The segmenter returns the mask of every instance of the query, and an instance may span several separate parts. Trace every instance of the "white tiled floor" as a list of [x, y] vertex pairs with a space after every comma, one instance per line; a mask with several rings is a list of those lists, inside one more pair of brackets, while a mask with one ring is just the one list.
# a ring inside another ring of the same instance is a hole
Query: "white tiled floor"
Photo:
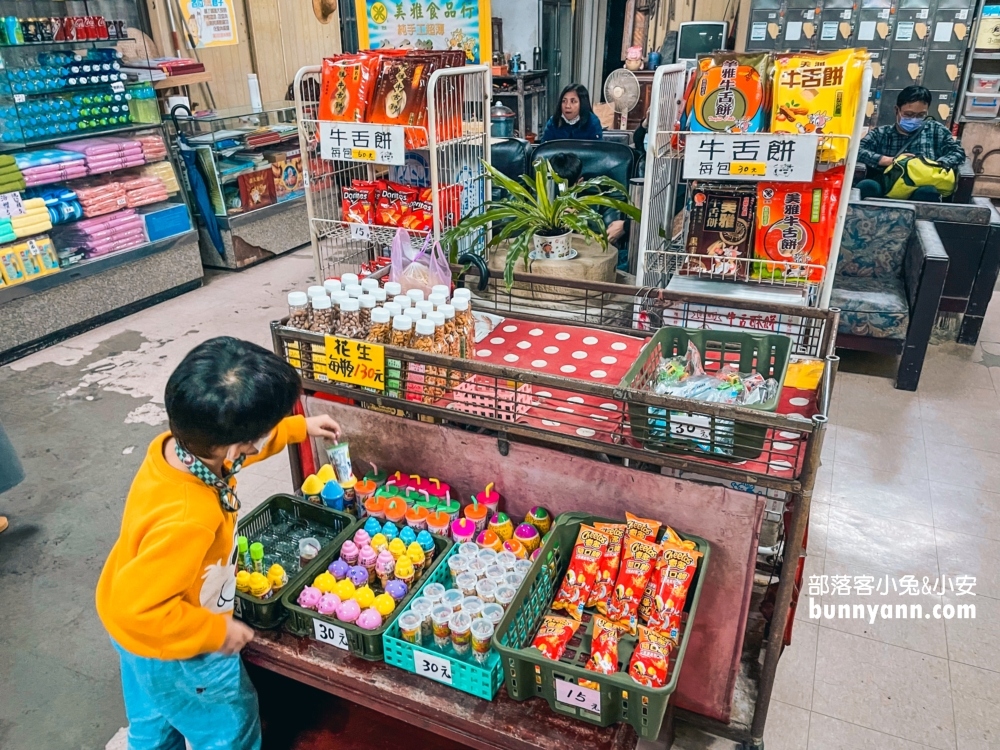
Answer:
[[[781, 661], [765, 737], [768, 750], [915, 750], [925, 747], [960, 750], [1000, 749], [1000, 395], [1000, 299], [995, 300], [978, 346], [932, 345], [917, 394], [893, 390], [891, 380], [848, 372], [853, 363], [846, 361], [838, 378], [822, 468], [815, 491], [807, 575], [936, 576], [976, 575], [978, 614], [975, 621], [810, 621], [807, 596], [799, 606], [792, 644]], [[206, 288], [108, 326], [17, 363], [14, 369], [29, 368], [40, 361], [75, 362], [106, 338], [124, 331], [139, 331], [152, 345], [116, 356], [110, 368], [93, 367], [92, 386], [116, 389], [161, 405], [165, 378], [183, 353], [207, 336], [228, 333], [268, 343], [267, 323], [284, 311], [284, 293], [293, 286], [304, 287], [312, 268], [308, 254], [300, 253], [236, 275], [217, 275]], [[287, 461], [276, 458], [240, 474], [241, 496], [248, 510], [268, 495], [291, 488]], [[687, 749], [731, 747], [684, 730], [677, 746]], [[949, 594], [918, 599], [926, 608], [958, 598]]]

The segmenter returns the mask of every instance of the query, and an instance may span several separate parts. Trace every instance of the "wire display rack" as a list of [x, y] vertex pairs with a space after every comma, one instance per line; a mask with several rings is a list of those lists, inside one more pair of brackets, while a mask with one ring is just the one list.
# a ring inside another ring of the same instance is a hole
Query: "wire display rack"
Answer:
[[[827, 265], [785, 261], [703, 256], [684, 252], [689, 226], [688, 211], [683, 212], [683, 225], [674, 214], [679, 184], [685, 181], [683, 168], [686, 144], [689, 140], [706, 134], [678, 130], [687, 82], [694, 70], [682, 64], [657, 67], [653, 82], [646, 161], [636, 278], [638, 284], [665, 288], [669, 285], [679, 291], [694, 291], [732, 298], [739, 296], [821, 308], [828, 307], [857, 156], [871, 76], [871, 64], [865, 66], [854, 131], [851, 136], [802, 134], [803, 140], [816, 138], [816, 169], [821, 171], [843, 166], [844, 172]], [[832, 157], [845, 153], [846, 157], [838, 160]], [[747, 138], [762, 134], [750, 133]]]
[[[489, 115], [491, 83], [489, 67], [478, 65], [437, 70], [430, 76], [427, 92], [427, 127], [407, 127], [406, 163], [389, 166], [366, 162], [323, 158], [321, 151], [321, 122], [318, 118], [319, 102], [303, 99], [303, 78], [320, 76], [321, 66], [305, 66], [296, 73], [294, 88], [312, 244], [318, 278], [325, 279], [358, 269], [361, 264], [388, 254], [398, 228], [345, 222], [341, 201], [342, 187], [350, 187], [353, 182], [390, 178], [417, 187], [430, 187], [434, 227], [429, 231], [407, 229], [413, 246], [420, 247], [429, 233], [438, 241], [444, 231], [464, 217], [479, 212], [490, 187], [482, 165], [490, 161]], [[482, 245], [475, 237], [464, 241], [459, 252]], [[460, 185], [460, 197], [450, 201], [445, 189]], [[318, 86], [308, 90], [319, 92]]]

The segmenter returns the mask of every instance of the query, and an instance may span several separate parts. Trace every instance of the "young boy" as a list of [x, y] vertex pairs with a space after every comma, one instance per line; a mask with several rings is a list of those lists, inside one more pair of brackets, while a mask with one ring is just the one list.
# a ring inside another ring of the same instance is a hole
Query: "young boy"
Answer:
[[240, 468], [281, 452], [287, 444], [303, 442], [307, 436], [340, 439], [340, 426], [330, 417], [289, 416], [302, 386], [297, 372], [274, 354], [254, 344], [225, 336], [207, 341], [191, 350], [167, 381], [165, 403], [170, 431], [157, 437], [150, 446], [126, 499], [121, 531], [99, 579], [96, 597], [97, 611], [120, 656], [124, 701], [129, 724], [129, 750], [184, 750], [185, 739], [196, 749], [259, 750], [262, 741], [256, 694], [238, 654], [253, 637], [252, 629], [231, 617], [235, 590], [237, 500], [234, 475]]

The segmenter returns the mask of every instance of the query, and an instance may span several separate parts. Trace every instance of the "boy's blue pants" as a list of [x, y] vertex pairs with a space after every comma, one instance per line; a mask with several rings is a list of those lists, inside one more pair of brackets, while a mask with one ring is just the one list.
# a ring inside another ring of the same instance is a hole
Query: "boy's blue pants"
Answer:
[[256, 692], [238, 655], [207, 654], [184, 660], [161, 660], [135, 656], [114, 643], [121, 659], [121, 674], [126, 715], [129, 721], [128, 750], [185, 750], [185, 738], [194, 750], [261, 750], [261, 729]]

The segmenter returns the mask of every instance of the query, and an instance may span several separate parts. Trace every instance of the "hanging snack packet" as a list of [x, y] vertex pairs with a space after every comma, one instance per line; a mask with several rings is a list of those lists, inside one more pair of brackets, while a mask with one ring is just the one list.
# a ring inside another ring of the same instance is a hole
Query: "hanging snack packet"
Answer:
[[409, 210], [409, 206], [416, 196], [418, 189], [385, 180], [380, 180], [376, 189], [375, 224], [384, 226], [397, 227], [402, 226], [404, 218]]
[[752, 254], [755, 220], [754, 211], [756, 192], [753, 186], [728, 185], [712, 183], [692, 186], [686, 248], [687, 257], [678, 272], [683, 275], [701, 275], [708, 274], [714, 277], [738, 278], [746, 275], [746, 263], [740, 264], [739, 260], [750, 258]]
[[652, 542], [656, 540], [657, 534], [662, 524], [654, 520], [640, 518], [626, 511], [626, 537], [637, 537]]
[[634, 634], [638, 623], [638, 607], [654, 569], [660, 550], [659, 545], [638, 537], [626, 537], [623, 552], [623, 558], [617, 578], [615, 587], [607, 607], [607, 615], [613, 621]]
[[609, 537], [592, 526], [581, 525], [568, 569], [561, 584], [552, 607], [554, 611], [562, 610], [579, 622], [582, 618], [583, 612], [595, 582], [601, 560], [609, 544]]
[[584, 668], [603, 674], [615, 674], [618, 670], [618, 646], [621, 630], [617, 625], [606, 618], [598, 616], [594, 618], [594, 628], [593, 632], [590, 658]]
[[372, 224], [374, 220], [374, 197], [375, 187], [373, 182], [354, 181], [352, 186], [342, 186], [342, 221], [363, 224]]
[[369, 53], [323, 59], [322, 68], [318, 119], [348, 122], [364, 122], [367, 108], [372, 96], [380, 63], [379, 55]]
[[621, 524], [595, 523], [594, 527], [601, 532], [607, 534], [609, 543], [604, 554], [601, 559], [595, 582], [587, 603], [587, 607], [596, 607], [602, 614], [606, 614], [607, 602], [612, 592], [620, 564], [622, 543], [626, 530], [626, 526]]
[[[824, 135], [852, 135], [864, 68], [869, 56], [865, 50], [848, 49], [829, 53], [798, 53], [777, 55], [775, 62], [773, 104], [771, 122], [771, 133], [816, 133]], [[820, 139], [820, 160], [829, 163], [846, 159], [849, 143], [849, 138]]]
[[662, 687], [666, 684], [669, 667], [669, 657], [674, 645], [668, 638], [645, 627], [639, 626], [638, 631], [638, 642], [633, 652], [629, 668], [629, 674], [636, 682], [647, 687], [657, 688]]
[[689, 104], [689, 128], [695, 132], [718, 132], [737, 133], [760, 132], [766, 130], [767, 98], [770, 88], [770, 76], [771, 58], [768, 53], [715, 53], [699, 58], [697, 77]]
[[659, 564], [657, 585], [652, 597], [652, 605], [647, 618], [649, 628], [667, 636], [676, 644], [679, 639], [680, 620], [689, 588], [693, 580], [701, 553], [695, 550], [684, 547], [667, 544], [663, 546]]
[[575, 620], [564, 617], [548, 615], [544, 619], [531, 645], [537, 649], [547, 658], [556, 661], [561, 657], [565, 650], [567, 645], [581, 624]]
[[409, 203], [407, 215], [403, 218], [402, 226], [407, 229], [430, 232], [433, 228], [433, 217], [432, 188], [418, 188], [417, 194]]

